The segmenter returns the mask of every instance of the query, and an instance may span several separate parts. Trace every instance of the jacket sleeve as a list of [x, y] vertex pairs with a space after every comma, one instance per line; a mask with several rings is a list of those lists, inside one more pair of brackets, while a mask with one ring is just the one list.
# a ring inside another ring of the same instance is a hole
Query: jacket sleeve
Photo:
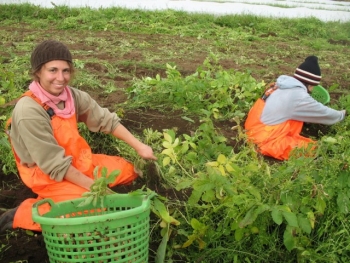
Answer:
[[115, 129], [120, 123], [120, 119], [116, 113], [112, 113], [106, 108], [101, 107], [94, 99], [92, 99], [90, 95], [85, 92], [72, 88], [71, 88], [73, 96], [75, 101], [77, 118], [79, 122], [84, 122], [87, 126], [89, 130], [93, 132], [97, 132], [112, 133]]
[[303, 98], [300, 102], [295, 104], [294, 112], [292, 111], [291, 119], [297, 120], [310, 123], [315, 123], [327, 125], [331, 125], [341, 121], [345, 118], [345, 111], [341, 111], [335, 110], [324, 105], [318, 102], [310, 96], [308, 96]]
[[54, 137], [50, 119], [46, 111], [37, 103], [32, 99], [28, 97], [24, 97], [18, 101], [12, 115], [12, 121], [10, 134], [12, 145], [22, 164], [29, 167], [36, 165], [46, 174], [50, 175], [50, 178], [56, 181], [62, 181], [66, 172], [70, 165], [72, 160], [72, 156], [65, 156], [65, 151], [62, 147], [58, 145]]

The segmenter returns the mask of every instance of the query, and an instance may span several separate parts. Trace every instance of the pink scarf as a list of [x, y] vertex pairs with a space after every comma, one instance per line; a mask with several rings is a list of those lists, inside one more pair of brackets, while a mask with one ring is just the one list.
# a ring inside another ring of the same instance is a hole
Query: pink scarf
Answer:
[[[66, 86], [61, 94], [57, 96], [55, 96], [51, 94], [44, 90], [38, 82], [34, 81], [29, 85], [29, 90], [31, 90], [35, 96], [39, 98], [41, 102], [46, 104], [53, 109], [56, 115], [63, 118], [70, 118], [75, 112], [75, 107], [74, 102], [70, 88]], [[62, 101], [64, 101], [65, 108], [61, 110], [56, 105]]]

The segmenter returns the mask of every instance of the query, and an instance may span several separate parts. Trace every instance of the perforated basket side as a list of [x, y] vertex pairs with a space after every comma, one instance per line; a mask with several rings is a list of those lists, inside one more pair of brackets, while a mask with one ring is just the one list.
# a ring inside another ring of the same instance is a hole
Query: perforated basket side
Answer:
[[92, 226], [91, 231], [84, 231], [76, 227], [70, 226], [62, 233], [62, 231], [55, 232], [49, 228], [43, 229], [44, 241], [46, 245], [48, 255], [51, 263], [63, 263], [74, 262], [78, 263], [97, 262], [137, 262], [141, 263], [148, 262], [149, 226], [149, 218], [148, 214], [144, 214], [137, 217], [133, 217], [129, 219], [127, 224], [116, 221], [107, 222], [103, 226], [106, 229], [99, 230], [102, 226]]
[[[70, 201], [55, 203], [48, 201], [51, 206], [51, 211], [43, 215], [38, 215], [38, 205], [34, 205], [33, 210], [33, 220], [40, 223], [49, 258], [51, 263], [62, 263], [77, 262], [81, 263], [94, 262], [148, 262], [149, 227], [150, 205], [150, 199], [144, 196], [134, 196], [117, 194], [106, 196], [104, 201], [105, 207], [93, 207], [92, 204], [82, 207], [76, 207], [82, 202], [83, 198]], [[44, 200], [37, 202], [44, 205]]]
[[315, 100], [324, 104], [329, 103], [330, 99], [330, 96], [327, 90], [322, 87], [322, 86], [319, 85], [314, 87], [312, 92], [311, 95]]

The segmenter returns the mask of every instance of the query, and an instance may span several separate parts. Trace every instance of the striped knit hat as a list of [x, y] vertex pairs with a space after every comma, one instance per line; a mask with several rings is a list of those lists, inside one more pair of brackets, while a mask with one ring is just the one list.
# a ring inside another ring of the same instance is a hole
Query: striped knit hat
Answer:
[[316, 86], [320, 83], [321, 79], [321, 71], [318, 62], [318, 58], [315, 56], [310, 56], [305, 59], [305, 60], [296, 70], [294, 74], [294, 77], [300, 81], [304, 83], [309, 85]]

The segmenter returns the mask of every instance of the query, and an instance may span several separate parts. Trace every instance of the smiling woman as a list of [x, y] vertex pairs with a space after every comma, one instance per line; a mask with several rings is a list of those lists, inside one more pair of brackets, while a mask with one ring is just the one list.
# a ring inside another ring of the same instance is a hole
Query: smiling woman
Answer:
[[101, 107], [86, 93], [68, 86], [70, 82], [72, 72], [74, 72], [71, 53], [63, 43], [53, 40], [46, 40], [38, 45], [32, 53], [31, 62], [34, 80], [29, 86], [29, 90], [23, 94], [17, 103], [13, 111], [9, 133], [18, 170], [23, 183], [31, 189], [39, 197], [26, 199], [17, 207], [2, 215], [0, 219], [1, 231], [11, 228], [20, 228], [41, 231], [41, 226], [32, 221], [32, 205], [39, 200], [45, 198], [51, 198], [56, 202], [80, 198], [83, 193], [89, 190], [94, 181], [94, 168], [99, 167], [100, 172], [102, 167], [106, 167], [109, 173], [115, 170], [121, 170], [120, 175], [109, 186], [128, 184], [138, 177], [133, 165], [119, 156], [110, 156], [102, 154], [93, 154], [89, 145], [79, 133], [77, 126], [77, 122], [84, 122], [91, 131], [108, 133], [124, 141], [133, 148], [142, 158], [156, 160], [152, 148], [136, 139], [120, 122], [119, 117], [105, 108]]

